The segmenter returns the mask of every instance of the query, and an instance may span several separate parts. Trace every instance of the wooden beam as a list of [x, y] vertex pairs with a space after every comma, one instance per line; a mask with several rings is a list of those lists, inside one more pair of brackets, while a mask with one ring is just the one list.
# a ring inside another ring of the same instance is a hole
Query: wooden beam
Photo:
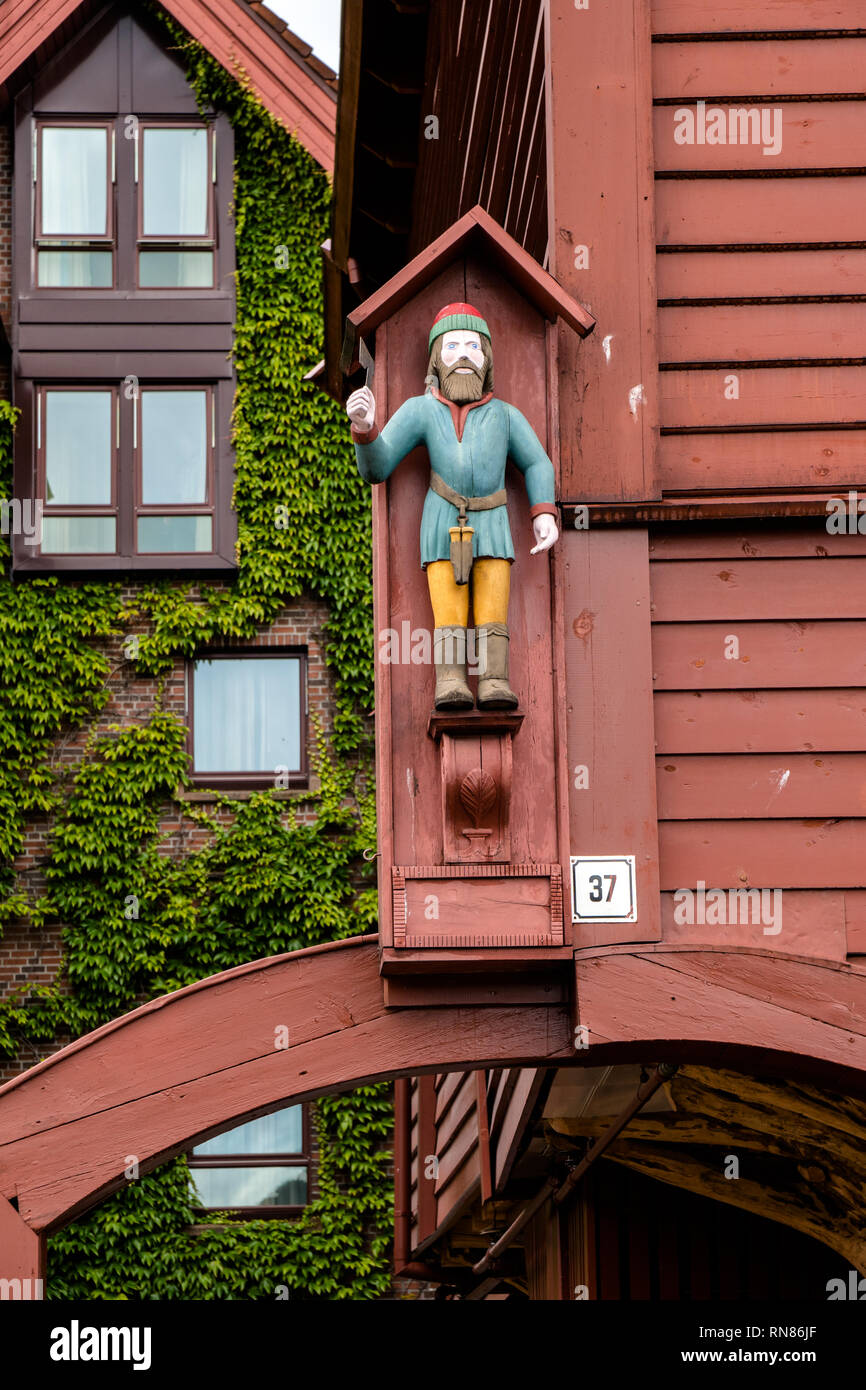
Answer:
[[582, 922], [573, 926], [575, 944], [586, 946], [611, 942], [658, 940], [661, 936], [654, 734], [649, 555], [646, 530], [567, 530], [560, 541], [565, 572], [565, 658], [566, 680], [571, 852], [586, 855], [634, 855], [638, 917], [631, 923]]
[[866, 968], [842, 963], [776, 955], [771, 951], [658, 947], [637, 952], [615, 947], [605, 952], [578, 952], [576, 958], [577, 1023], [588, 1028], [587, 1064], [600, 1065], [625, 1052], [608, 1050], [606, 1043], [655, 1039], [654, 1053], [665, 1060], [710, 1063], [720, 1060], [719, 1045], [725, 1046], [724, 1061], [756, 1074], [777, 1074], [782, 1065], [787, 1073], [859, 1095], [866, 1093]]
[[435, 1172], [428, 1173], [428, 1160], [437, 1155], [436, 1106], [437, 1100], [435, 1075], [424, 1075], [417, 1080], [418, 1117], [417, 1189], [418, 1193], [417, 1225], [412, 1244], [417, 1246], [436, 1230]]
[[338, 1092], [375, 1079], [507, 1064], [546, 1063], [569, 1056], [567, 1011], [562, 1007], [387, 1009], [383, 1001], [376, 939], [367, 936], [244, 965], [154, 1001], [68, 1046], [0, 1089], [0, 1195], [17, 1197], [21, 1217], [35, 1231], [57, 1228], [122, 1186], [131, 1154], [145, 1173], [200, 1141], [297, 1100]]
[[548, 0], [548, 120], [549, 247], [551, 272], [567, 292], [591, 307], [599, 329], [581, 346], [571, 335], [560, 333], [562, 494], [568, 500], [636, 500], [660, 497], [656, 457], [658, 425], [653, 154], [649, 0], [623, 0], [615, 6], [594, 3], [577, 9], [573, 0]]
[[18, 1281], [7, 1289], [4, 1284], [3, 1299], [42, 1299], [45, 1274], [45, 1241], [22, 1218], [9, 1201], [0, 1196], [0, 1280], [11, 1280]]
[[481, 1188], [481, 1201], [485, 1202], [491, 1199], [493, 1191], [491, 1167], [490, 1129], [488, 1111], [487, 1084], [487, 1072], [479, 1069], [476, 1073], [476, 1105]]

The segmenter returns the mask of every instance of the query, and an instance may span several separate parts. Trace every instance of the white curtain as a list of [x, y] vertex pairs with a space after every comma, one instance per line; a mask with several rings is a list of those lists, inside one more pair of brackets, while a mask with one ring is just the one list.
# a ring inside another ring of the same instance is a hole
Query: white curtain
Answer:
[[197, 1146], [194, 1150], [195, 1156], [214, 1155], [238, 1155], [279, 1154], [300, 1155], [303, 1151], [303, 1106], [296, 1105], [242, 1125]]
[[148, 389], [141, 393], [142, 429], [142, 500], [145, 505], [202, 505], [206, 500], [207, 422], [207, 393], [199, 390], [163, 391]]
[[105, 128], [43, 127], [41, 132], [42, 148], [41, 174], [42, 234], [70, 237], [104, 236], [107, 227], [108, 132]]
[[145, 235], [172, 237], [200, 236], [207, 234], [208, 154], [208, 137], [205, 128], [161, 128], [149, 127], [144, 129], [144, 209], [143, 228]]
[[197, 661], [194, 676], [194, 763], [196, 772], [274, 772], [279, 767], [296, 770], [300, 767], [300, 661], [296, 658], [244, 656]]

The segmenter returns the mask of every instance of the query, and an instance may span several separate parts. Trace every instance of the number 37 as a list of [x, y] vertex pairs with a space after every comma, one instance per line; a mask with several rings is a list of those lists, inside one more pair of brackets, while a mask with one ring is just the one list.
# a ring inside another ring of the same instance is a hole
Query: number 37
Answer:
[[[590, 875], [589, 882], [591, 889], [589, 896], [589, 901], [596, 903], [604, 901], [611, 902], [616, 880], [616, 874], [606, 874], [604, 875]], [[609, 888], [605, 898], [603, 890], [603, 879], [609, 882]]]

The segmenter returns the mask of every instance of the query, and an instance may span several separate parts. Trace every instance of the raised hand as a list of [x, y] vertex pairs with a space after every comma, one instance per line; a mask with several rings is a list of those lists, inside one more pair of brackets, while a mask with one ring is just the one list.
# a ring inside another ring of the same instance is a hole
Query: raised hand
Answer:
[[375, 423], [375, 400], [372, 391], [365, 385], [352, 393], [347, 400], [346, 407], [347, 413], [352, 423], [357, 430], [363, 432], [369, 431]]

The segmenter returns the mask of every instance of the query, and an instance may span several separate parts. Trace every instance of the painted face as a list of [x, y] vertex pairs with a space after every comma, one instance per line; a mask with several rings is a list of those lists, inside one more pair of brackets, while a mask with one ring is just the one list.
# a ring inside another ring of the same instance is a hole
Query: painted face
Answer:
[[[455, 363], [465, 358], [472, 363], [476, 371], [480, 371], [485, 363], [480, 336], [473, 331], [463, 330], [455, 330], [443, 335], [441, 359], [444, 366], [449, 369], [453, 368]], [[465, 365], [456, 368], [455, 375], [472, 375], [472, 368]]]

